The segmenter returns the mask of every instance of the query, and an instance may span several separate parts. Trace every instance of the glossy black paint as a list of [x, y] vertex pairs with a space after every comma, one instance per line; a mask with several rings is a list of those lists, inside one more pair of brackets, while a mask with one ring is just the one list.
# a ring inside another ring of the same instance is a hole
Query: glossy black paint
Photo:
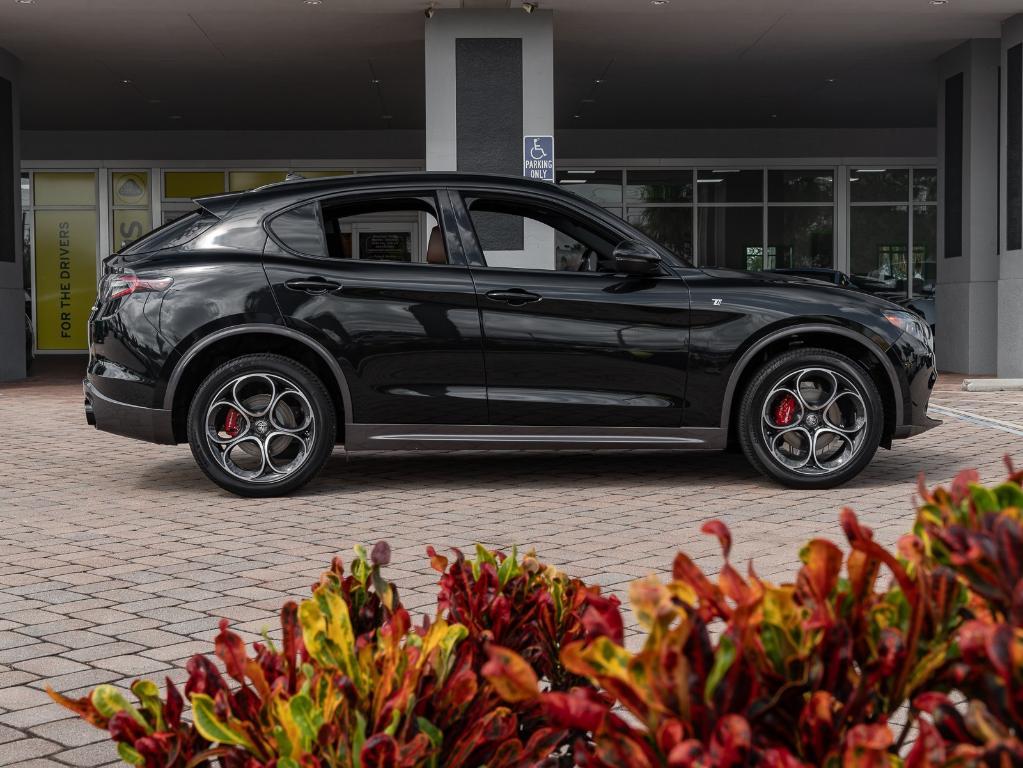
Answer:
[[[306, 357], [336, 396], [346, 422], [369, 434], [378, 425], [458, 425], [606, 429], [697, 430], [724, 435], [745, 379], [771, 351], [797, 344], [823, 344], [855, 356], [872, 369], [888, 408], [886, 440], [934, 426], [925, 411], [934, 376], [934, 353], [923, 344], [901, 333], [880, 314], [895, 305], [862, 293], [786, 275], [697, 269], [682, 262], [613, 215], [553, 185], [516, 179], [459, 174], [385, 174], [289, 183], [197, 201], [220, 220], [193, 240], [166, 251], [117, 255], [106, 261], [106, 271], [132, 270], [141, 278], [173, 277], [171, 288], [159, 293], [138, 293], [96, 306], [90, 324], [91, 341], [87, 385], [97, 427], [125, 433], [125, 424], [143, 424], [133, 437], [178, 443], [191, 391], [212, 365], [247, 345], [275, 341], [274, 351]], [[396, 194], [433, 196], [450, 261], [448, 265], [341, 260], [300, 255], [267, 234], [272, 215], [307, 201]], [[633, 240], [660, 255], [660, 267], [650, 274], [560, 272], [486, 267], [462, 197], [486, 192], [514, 196], [561, 208], [617, 240]], [[723, 438], [706, 439], [706, 445], [723, 445]]]

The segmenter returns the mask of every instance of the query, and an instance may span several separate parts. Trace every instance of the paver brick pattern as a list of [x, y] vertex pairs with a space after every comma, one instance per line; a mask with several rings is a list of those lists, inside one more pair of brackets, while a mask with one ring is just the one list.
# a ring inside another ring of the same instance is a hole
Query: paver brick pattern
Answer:
[[[218, 620], [224, 616], [249, 641], [275, 625], [283, 601], [303, 595], [336, 553], [348, 560], [353, 544], [389, 540], [394, 554], [388, 573], [412, 611], [433, 612], [436, 579], [425, 558], [425, 545], [535, 549], [548, 562], [624, 596], [629, 581], [654, 571], [666, 574], [675, 553], [683, 548], [704, 568], [715, 573], [720, 560], [716, 541], [697, 532], [704, 521], [720, 517], [733, 529], [735, 562], [754, 558], [759, 575], [776, 581], [793, 578], [799, 544], [816, 535], [841, 540], [836, 514], [843, 505], [853, 506], [882, 542], [892, 545], [911, 523], [914, 488], [920, 471], [932, 482], [948, 482], [960, 468], [976, 467], [987, 482], [1003, 477], [1002, 454], [1023, 455], [1023, 433], [949, 416], [941, 427], [882, 451], [860, 477], [840, 490], [790, 491], [759, 477], [738, 454], [550, 452], [541, 454], [481, 453], [333, 455], [319, 478], [299, 493], [285, 499], [247, 500], [230, 496], [209, 483], [194, 464], [186, 446], [154, 446], [101, 433], [84, 424], [79, 383], [68, 377], [44, 376], [26, 383], [0, 386], [0, 425], [5, 441], [0, 478], [0, 765], [85, 766], [116, 764], [116, 753], [103, 734], [77, 721], [45, 696], [45, 685], [76, 696], [105, 681], [127, 687], [136, 676], [183, 681], [185, 661], [195, 652], [211, 650]], [[933, 403], [1018, 425], [1023, 424], [1023, 393], [962, 393], [955, 378], [942, 378]]]

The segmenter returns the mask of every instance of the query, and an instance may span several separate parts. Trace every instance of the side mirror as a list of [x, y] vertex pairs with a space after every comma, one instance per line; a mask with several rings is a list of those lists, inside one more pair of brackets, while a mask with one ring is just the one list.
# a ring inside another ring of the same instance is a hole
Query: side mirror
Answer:
[[618, 244], [613, 252], [617, 271], [628, 274], [649, 274], [656, 273], [659, 269], [661, 261], [660, 255], [651, 247], [643, 243], [632, 240], [625, 240]]

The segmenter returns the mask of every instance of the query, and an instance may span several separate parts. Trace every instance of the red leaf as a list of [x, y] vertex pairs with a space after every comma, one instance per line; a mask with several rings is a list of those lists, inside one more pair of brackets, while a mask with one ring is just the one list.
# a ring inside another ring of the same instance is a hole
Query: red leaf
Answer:
[[593, 689], [576, 687], [567, 692], [551, 692], [544, 695], [541, 700], [542, 707], [552, 722], [556, 725], [567, 728], [595, 732], [610, 714], [610, 703]]
[[918, 719], [917, 723], [919, 730], [916, 741], [906, 758], [905, 768], [940, 768], [945, 765], [946, 753], [944, 742], [934, 725], [923, 719]]
[[438, 554], [433, 546], [427, 546], [427, 553], [430, 559], [432, 568], [437, 571], [443, 574], [447, 570], [449, 561], [446, 557]]
[[730, 554], [732, 543], [731, 535], [727, 526], [719, 520], [714, 519], [705, 523], [701, 527], [701, 532], [715, 536], [718, 540], [722, 549], [724, 558], [727, 560]]
[[386, 734], [379, 733], [370, 737], [364, 744], [360, 753], [360, 760], [362, 768], [395, 768], [398, 763], [398, 745], [393, 737]]
[[624, 625], [620, 610], [620, 602], [616, 597], [590, 594], [586, 598], [586, 607], [581, 617], [581, 622], [585, 630], [587, 639], [593, 639], [597, 637], [607, 637], [620, 646], [624, 644]]
[[497, 692], [506, 702], [515, 703], [533, 700], [540, 695], [537, 676], [530, 665], [521, 656], [506, 648], [492, 644], [487, 647], [488, 660], [483, 666], [481, 671]]

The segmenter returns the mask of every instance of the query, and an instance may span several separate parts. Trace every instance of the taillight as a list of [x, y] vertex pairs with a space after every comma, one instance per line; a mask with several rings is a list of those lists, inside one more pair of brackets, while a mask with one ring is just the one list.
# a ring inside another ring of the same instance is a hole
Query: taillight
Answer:
[[173, 279], [169, 277], [151, 278], [141, 278], [131, 272], [126, 272], [110, 275], [107, 279], [104, 300], [109, 301], [136, 293], [145, 292], [159, 292], [165, 290], [171, 286]]

